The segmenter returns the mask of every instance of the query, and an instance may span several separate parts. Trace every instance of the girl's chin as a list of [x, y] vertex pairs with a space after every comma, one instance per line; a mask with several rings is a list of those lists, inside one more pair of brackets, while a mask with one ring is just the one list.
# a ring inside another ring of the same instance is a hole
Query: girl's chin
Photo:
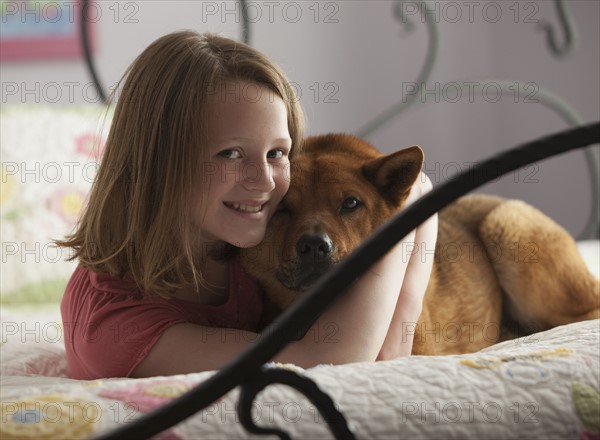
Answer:
[[[246, 232], [250, 232], [237, 237], [232, 237], [239, 234], [230, 234], [223, 232], [211, 233], [205, 230], [201, 231], [199, 239], [202, 244], [207, 247], [219, 246], [219, 243], [226, 243], [233, 246], [241, 248], [247, 248], [256, 246], [263, 240], [266, 232], [264, 228], [260, 230]], [[228, 239], [225, 236], [231, 237]]]
[[236, 247], [245, 249], [246, 248], [250, 248], [258, 245], [262, 241], [262, 237], [259, 239], [248, 241], [231, 243], [228, 243]]

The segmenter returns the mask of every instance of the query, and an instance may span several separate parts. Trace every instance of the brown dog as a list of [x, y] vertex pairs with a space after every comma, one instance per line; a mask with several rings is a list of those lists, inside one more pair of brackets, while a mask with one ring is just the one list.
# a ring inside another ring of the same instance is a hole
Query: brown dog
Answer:
[[[578, 252], [574, 241], [565, 230], [539, 211], [523, 202], [482, 195], [474, 195], [461, 198], [439, 213], [439, 231], [432, 272], [424, 300], [423, 312], [418, 323], [406, 326], [406, 331], [415, 331], [413, 354], [445, 354], [473, 352], [507, 338], [581, 320], [600, 318], [600, 283], [588, 270]], [[422, 150], [416, 146], [385, 156], [366, 142], [349, 135], [335, 134], [308, 138], [303, 151], [295, 160], [291, 175], [291, 186], [278, 211], [270, 222], [265, 239], [258, 247], [242, 250], [242, 261], [247, 271], [257, 278], [267, 297], [282, 310], [312, 286], [317, 279], [356, 247], [376, 228], [401, 209], [411, 187], [419, 176], [423, 161]]]

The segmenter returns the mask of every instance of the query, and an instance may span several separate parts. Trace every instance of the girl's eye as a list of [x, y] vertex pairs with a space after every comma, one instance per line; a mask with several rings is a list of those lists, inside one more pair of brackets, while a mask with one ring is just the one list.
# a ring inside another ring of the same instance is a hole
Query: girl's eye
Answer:
[[267, 158], [270, 159], [280, 159], [284, 157], [286, 153], [283, 150], [279, 149], [275, 149], [277, 150], [272, 150], [267, 153]]
[[342, 204], [342, 208], [341, 211], [344, 212], [351, 212], [355, 210], [360, 206], [361, 206], [361, 202], [356, 198], [351, 196], [345, 199]]
[[239, 151], [231, 149], [227, 149], [222, 151], [218, 153], [219, 156], [224, 158], [227, 159], [236, 159], [240, 157], [240, 155]]

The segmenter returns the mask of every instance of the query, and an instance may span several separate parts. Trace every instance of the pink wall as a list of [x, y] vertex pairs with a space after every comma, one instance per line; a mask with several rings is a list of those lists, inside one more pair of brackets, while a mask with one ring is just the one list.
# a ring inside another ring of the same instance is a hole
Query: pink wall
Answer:
[[[309, 134], [336, 131], [354, 132], [385, 109], [403, 100], [403, 92], [412, 91], [429, 45], [425, 21], [436, 22], [440, 38], [439, 56], [432, 75], [425, 88], [436, 103], [418, 104], [367, 138], [385, 152], [419, 143], [426, 151], [426, 169], [435, 185], [475, 162], [512, 146], [568, 126], [554, 111], [534, 102], [544, 88], [565, 100], [584, 121], [600, 120], [600, 2], [584, 0], [566, 1], [579, 33], [576, 48], [562, 59], [551, 56], [544, 35], [537, 27], [545, 19], [557, 27], [559, 42], [564, 36], [552, 1], [430, 1], [434, 12], [423, 17], [413, 9], [415, 2], [405, 2], [405, 11], [414, 21], [414, 30], [411, 34], [393, 15], [394, 1], [286, 2], [249, 2], [252, 25], [252, 44], [277, 61], [297, 85], [307, 117]], [[235, 2], [139, 1], [135, 2], [96, 2], [97, 60], [99, 74], [107, 87], [115, 84], [134, 57], [157, 36], [183, 28], [221, 32], [240, 39], [241, 13]], [[543, 210], [577, 235], [588, 220], [590, 191], [585, 160], [579, 151], [513, 173], [485, 187], [483, 191], [527, 200]], [[98, 101], [82, 61], [2, 63], [2, 103], [34, 103], [79, 104]], [[515, 82], [522, 92], [496, 96], [495, 79]], [[474, 94], [458, 96], [455, 84], [472, 84]]]

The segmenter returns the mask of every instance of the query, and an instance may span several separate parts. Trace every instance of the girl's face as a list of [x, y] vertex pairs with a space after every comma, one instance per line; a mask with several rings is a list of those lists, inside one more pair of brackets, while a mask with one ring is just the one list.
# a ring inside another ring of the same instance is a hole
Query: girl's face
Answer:
[[263, 239], [268, 221], [289, 188], [291, 138], [288, 130], [287, 111], [283, 100], [266, 87], [252, 83], [238, 82], [223, 87], [216, 96], [216, 101], [208, 147], [209, 159], [203, 163], [195, 190], [192, 206], [192, 218], [201, 229], [203, 241], [223, 241], [238, 247], [249, 247], [257, 244]]

